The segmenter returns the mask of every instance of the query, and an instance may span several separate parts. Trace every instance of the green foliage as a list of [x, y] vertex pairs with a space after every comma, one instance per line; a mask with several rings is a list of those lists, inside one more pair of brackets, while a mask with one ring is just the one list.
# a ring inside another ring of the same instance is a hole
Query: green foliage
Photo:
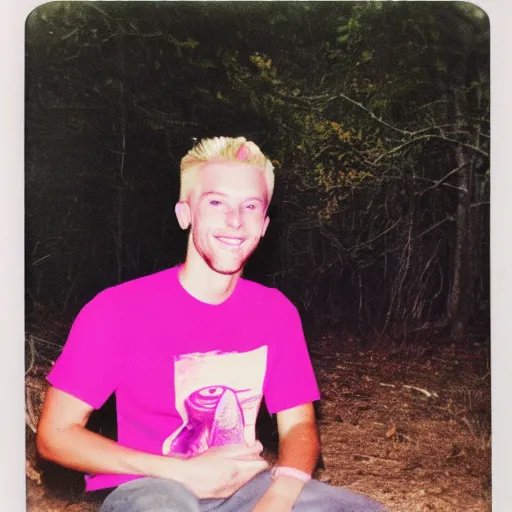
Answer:
[[[267, 275], [287, 276], [281, 283], [304, 309], [327, 311], [334, 318], [342, 310], [358, 322], [386, 324], [388, 317], [420, 324], [444, 312], [455, 257], [456, 209], [461, 196], [457, 158], [465, 157], [471, 174], [468, 204], [485, 204], [489, 191], [489, 23], [482, 10], [466, 2], [55, 2], [39, 6], [27, 19], [27, 174], [29, 269], [41, 295], [45, 292], [64, 308], [69, 301], [82, 304], [86, 282], [94, 291], [115, 281], [113, 269], [125, 280], [170, 264], [180, 257], [182, 241], [172, 218], [172, 204], [177, 195], [177, 167], [195, 137], [242, 134], [258, 142], [275, 162], [278, 186], [272, 210], [273, 222], [259, 261]], [[486, 208], [470, 207], [473, 224], [485, 232]], [[473, 310], [487, 293], [488, 283], [478, 283]], [[478, 254], [478, 272], [486, 273], [486, 251]], [[64, 274], [71, 284], [62, 288], [54, 275]], [[83, 268], [95, 269], [96, 283]]]

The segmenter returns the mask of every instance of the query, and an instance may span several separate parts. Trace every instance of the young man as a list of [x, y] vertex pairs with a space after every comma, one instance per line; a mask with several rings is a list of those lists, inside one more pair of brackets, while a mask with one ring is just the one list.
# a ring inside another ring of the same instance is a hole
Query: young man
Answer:
[[[87, 304], [76, 318], [62, 353], [48, 376], [50, 385], [38, 429], [37, 444], [40, 455], [64, 466], [86, 473], [86, 490], [113, 489], [101, 506], [101, 512], [190, 512], [215, 510], [220, 512], [353, 511], [382, 511], [379, 504], [357, 494], [311, 480], [320, 450], [312, 402], [320, 398], [297, 310], [280, 292], [241, 278], [242, 268], [268, 227], [267, 209], [274, 189], [273, 166], [255, 144], [244, 139], [219, 137], [202, 141], [183, 158], [181, 165], [181, 193], [175, 210], [181, 229], [190, 229], [185, 264], [107, 289]], [[261, 455], [262, 447], [255, 437], [256, 416], [263, 397], [270, 412], [277, 415], [279, 439], [278, 465], [271, 470]], [[117, 395], [118, 443], [85, 429], [89, 415], [113, 393]]]

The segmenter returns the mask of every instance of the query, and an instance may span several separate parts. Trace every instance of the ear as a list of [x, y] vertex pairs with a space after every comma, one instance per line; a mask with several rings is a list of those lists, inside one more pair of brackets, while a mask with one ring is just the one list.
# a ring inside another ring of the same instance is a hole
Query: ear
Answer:
[[175, 213], [180, 227], [184, 230], [188, 229], [191, 223], [191, 215], [190, 208], [189, 204], [183, 201], [179, 201], [175, 206]]
[[262, 229], [261, 236], [262, 238], [265, 234], [269, 224], [270, 220], [271, 219], [267, 216], [264, 221], [264, 223]]

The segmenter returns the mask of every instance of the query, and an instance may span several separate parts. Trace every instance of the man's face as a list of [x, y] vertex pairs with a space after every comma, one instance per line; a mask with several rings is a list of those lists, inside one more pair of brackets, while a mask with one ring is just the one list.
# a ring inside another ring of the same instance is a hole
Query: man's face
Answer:
[[214, 271], [224, 274], [233, 274], [239, 271], [256, 248], [268, 225], [269, 220], [266, 216], [267, 200], [267, 188], [262, 170], [249, 164], [238, 162], [216, 162], [208, 164], [201, 170], [198, 186], [190, 200], [191, 230], [193, 248]]

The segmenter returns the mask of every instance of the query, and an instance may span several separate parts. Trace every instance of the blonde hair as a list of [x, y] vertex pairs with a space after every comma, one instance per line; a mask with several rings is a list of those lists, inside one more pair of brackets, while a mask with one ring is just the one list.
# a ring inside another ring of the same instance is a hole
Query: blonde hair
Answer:
[[226, 137], [216, 137], [214, 138], [204, 139], [188, 152], [186, 156], [181, 160], [180, 173], [180, 201], [186, 201], [197, 185], [200, 170], [206, 163], [223, 161], [234, 162], [238, 161], [250, 164], [260, 168], [264, 174], [265, 180], [267, 185], [268, 201], [269, 203], [272, 196], [274, 187], [274, 167], [269, 159], [264, 155], [260, 149], [255, 143], [248, 141], [243, 137], [232, 138]]

